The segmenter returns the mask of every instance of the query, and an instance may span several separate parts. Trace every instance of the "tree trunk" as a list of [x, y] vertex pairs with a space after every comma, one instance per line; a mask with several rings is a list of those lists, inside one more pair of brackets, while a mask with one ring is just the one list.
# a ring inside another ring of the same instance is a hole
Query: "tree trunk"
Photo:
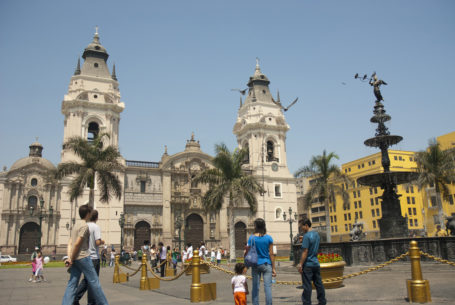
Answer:
[[94, 188], [91, 187], [89, 191], [89, 201], [88, 206], [92, 208], [94, 208]]
[[330, 219], [329, 206], [329, 202], [327, 198], [325, 201], [325, 205], [326, 223], [326, 234], [327, 242], [330, 243], [331, 241], [331, 234]]
[[230, 229], [229, 233], [230, 249], [230, 262], [234, 262], [236, 261], [235, 244], [235, 233], [234, 222], [233, 207], [230, 203], [229, 211], [230, 209], [229, 225]]
[[438, 185], [436, 181], [435, 184], [436, 201], [438, 206], [438, 216], [439, 222], [441, 226], [441, 230], [445, 230], [445, 226], [443, 216], [443, 212], [442, 199], [439, 188], [439, 183]]

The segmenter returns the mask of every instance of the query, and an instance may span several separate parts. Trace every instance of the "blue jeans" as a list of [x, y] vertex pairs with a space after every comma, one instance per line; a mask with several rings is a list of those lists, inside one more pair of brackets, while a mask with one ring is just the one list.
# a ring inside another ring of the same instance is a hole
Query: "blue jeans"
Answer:
[[259, 265], [252, 268], [253, 287], [252, 292], [252, 301], [253, 305], [259, 305], [259, 287], [260, 283], [261, 275], [263, 276], [265, 296], [266, 300], [266, 305], [272, 305], [272, 291], [271, 287], [272, 283], [272, 266], [266, 263], [266, 264]]
[[[95, 299], [94, 299], [92, 290], [88, 287], [88, 282], [84, 275], [84, 277], [79, 284], [73, 305], [77, 305], [79, 304], [79, 300], [83, 297], [84, 293], [88, 290], [88, 295], [87, 300], [88, 298], [88, 305], [94, 305], [96, 304]], [[99, 278], [100, 264], [100, 260], [98, 259], [91, 259], [92, 262], [96, 272]]]
[[317, 292], [318, 305], [326, 305], [325, 291], [320, 273], [320, 267], [318, 266], [314, 267], [310, 267], [304, 266], [302, 274], [302, 284], [303, 288], [302, 297], [302, 301], [304, 305], [311, 305], [312, 283], [313, 282]]
[[72, 305], [75, 298], [76, 292], [81, 274], [84, 274], [88, 284], [93, 294], [96, 304], [101, 305], [108, 305], [108, 302], [103, 292], [99, 282], [98, 276], [93, 265], [92, 261], [89, 256], [82, 259], [74, 261], [70, 269], [70, 278], [68, 282], [62, 302], [62, 305]]

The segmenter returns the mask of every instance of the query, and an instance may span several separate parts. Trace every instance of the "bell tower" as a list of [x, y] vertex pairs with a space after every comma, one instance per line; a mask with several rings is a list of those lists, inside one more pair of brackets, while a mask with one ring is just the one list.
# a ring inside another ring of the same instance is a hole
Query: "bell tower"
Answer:
[[[254, 75], [250, 77], [247, 84], [248, 92], [244, 102], [241, 101], [237, 119], [232, 132], [236, 135], [239, 148], [249, 148], [249, 158], [245, 162], [245, 169], [251, 170], [253, 174], [264, 188], [266, 192], [262, 195], [258, 195], [258, 208], [255, 217], [263, 217], [267, 224], [267, 230], [273, 237], [277, 244], [289, 244], [289, 223], [284, 221], [283, 213], [292, 208], [293, 212], [297, 212], [297, 201], [295, 181], [287, 166], [286, 147], [286, 133], [290, 128], [286, 121], [279, 98], [279, 93], [275, 101], [269, 89], [270, 80], [261, 72], [258, 60], [257, 61]], [[297, 232], [297, 223], [293, 222], [293, 233]]]
[[[64, 97], [62, 104], [62, 113], [65, 117], [64, 122], [64, 135], [63, 142], [66, 142], [69, 138], [77, 136], [90, 140], [100, 133], [108, 133], [110, 136], [107, 145], [118, 146], [120, 114], [124, 109], [124, 103], [120, 101], [120, 93], [114, 65], [111, 74], [107, 65], [107, 60], [109, 56], [105, 48], [101, 45], [97, 28], [93, 40], [85, 49], [82, 56], [84, 60], [82, 67], [79, 58], [74, 74], [71, 78], [67, 94]], [[63, 148], [61, 155], [61, 162], [74, 160], [73, 154]]]

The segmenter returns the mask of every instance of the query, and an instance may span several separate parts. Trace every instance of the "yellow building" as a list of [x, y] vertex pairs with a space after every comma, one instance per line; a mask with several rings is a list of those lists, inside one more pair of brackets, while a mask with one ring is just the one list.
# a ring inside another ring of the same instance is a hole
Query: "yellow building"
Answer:
[[[438, 213], [438, 209], [436, 201], [435, 191], [434, 187], [430, 187], [425, 190], [423, 200], [425, 203], [424, 207], [425, 209], [426, 223], [428, 236], [434, 236], [436, 229], [436, 225], [439, 224]], [[448, 185], [450, 195], [448, 200], [441, 198], [443, 202], [443, 214], [446, 216], [455, 216], [455, 185]], [[437, 142], [439, 143], [442, 150], [455, 149], [455, 131], [436, 138]]]
[[[348, 191], [350, 198], [350, 204], [344, 208], [341, 196], [337, 196], [336, 205], [329, 208], [331, 232], [331, 242], [350, 241], [349, 233], [356, 221], [362, 224], [366, 239], [374, 239], [379, 238], [379, 226], [378, 221], [382, 216], [381, 201], [380, 197], [384, 191], [380, 188], [364, 186], [357, 184], [357, 178], [371, 174], [383, 172], [381, 161], [381, 152], [374, 154], [343, 164], [341, 170], [353, 180], [352, 185], [341, 186]], [[434, 193], [434, 188], [428, 188], [420, 190], [414, 185], [399, 185], [396, 190], [400, 198], [402, 216], [407, 217], [409, 232], [418, 236], [433, 236], [438, 222], [438, 210]], [[390, 171], [416, 171], [415, 152], [410, 151], [389, 150], [390, 166]], [[316, 229], [324, 235], [326, 223], [325, 205], [315, 198], [312, 203], [308, 215]], [[455, 185], [449, 185], [450, 195], [449, 200], [443, 200], [443, 211], [445, 216], [455, 216]], [[443, 150], [455, 148], [455, 131], [437, 138]], [[308, 178], [308, 183], [310, 186], [313, 178]], [[302, 215], [306, 213], [298, 212]]]

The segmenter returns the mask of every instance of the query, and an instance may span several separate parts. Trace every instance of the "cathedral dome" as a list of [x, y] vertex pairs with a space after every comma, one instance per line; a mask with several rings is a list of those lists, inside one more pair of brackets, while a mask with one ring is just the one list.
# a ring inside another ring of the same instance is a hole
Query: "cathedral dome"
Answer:
[[50, 170], [55, 169], [55, 167], [49, 160], [42, 158], [42, 153], [43, 147], [38, 141], [35, 142], [29, 146], [30, 150], [29, 156], [18, 160], [11, 166], [10, 171], [15, 170], [26, 167], [27, 166], [31, 164], [39, 164]]
[[93, 38], [93, 40], [84, 50], [82, 57], [85, 59], [88, 57], [95, 57], [104, 59], [105, 62], [109, 56], [106, 49], [102, 46], [99, 39], [98, 30], [96, 30], [96, 32]]

